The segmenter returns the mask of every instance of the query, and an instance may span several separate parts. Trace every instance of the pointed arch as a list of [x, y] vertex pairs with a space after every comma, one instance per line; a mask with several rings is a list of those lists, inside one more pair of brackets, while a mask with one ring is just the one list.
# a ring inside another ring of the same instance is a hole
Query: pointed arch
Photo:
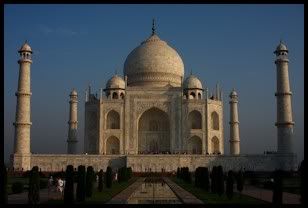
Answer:
[[196, 96], [195, 92], [190, 92], [189, 97], [191, 99], [195, 99], [196, 97]]
[[202, 154], [202, 142], [201, 138], [197, 136], [194, 136], [190, 138], [187, 145], [188, 150], [189, 154]]
[[107, 129], [120, 129], [120, 117], [119, 113], [113, 110], [112, 110], [108, 112], [107, 117]]
[[112, 136], [108, 138], [106, 142], [106, 154], [119, 154], [120, 150], [120, 142], [118, 138], [114, 136]]
[[118, 99], [118, 93], [117, 92], [113, 92], [112, 95], [113, 100], [114, 99]]
[[201, 93], [199, 91], [198, 95], [198, 99], [202, 99]]
[[202, 116], [200, 112], [196, 110], [194, 110], [190, 112], [188, 116], [188, 125], [190, 129], [202, 129]]
[[211, 146], [212, 150], [212, 153], [216, 154], [220, 153], [219, 143], [219, 139], [215, 136], [211, 139], [212, 147]]
[[217, 130], [219, 130], [219, 117], [218, 113], [214, 111], [214, 112], [211, 113], [211, 121], [212, 129]]
[[150, 154], [156, 152], [170, 151], [170, 130], [169, 117], [167, 113], [155, 107], [154, 107], [145, 111], [141, 116], [138, 121], [138, 151], [142, 154]]

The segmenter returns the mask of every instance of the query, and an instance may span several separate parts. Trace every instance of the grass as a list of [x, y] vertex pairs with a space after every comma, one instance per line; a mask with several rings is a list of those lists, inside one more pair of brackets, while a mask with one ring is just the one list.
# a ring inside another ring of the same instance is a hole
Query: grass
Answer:
[[172, 180], [184, 189], [191, 193], [206, 204], [267, 204], [267, 202], [260, 200], [244, 195], [239, 194], [234, 192], [233, 197], [230, 201], [224, 193], [222, 196], [218, 196], [218, 194], [214, 194], [209, 192], [207, 192], [202, 189], [195, 187], [193, 182], [190, 184], [185, 182], [181, 179], [175, 178], [177, 177], [172, 177], [171, 180]]
[[[20, 182], [24, 184], [24, 191], [27, 191], [28, 186], [29, 182], [29, 178], [27, 177], [22, 177], [8, 176], [7, 189], [7, 191], [8, 195], [13, 194], [12, 191], [11, 186], [12, 188], [12, 184], [16, 182]], [[40, 180], [46, 180], [47, 182], [48, 178], [42, 178], [41, 176]]]
[[[116, 195], [133, 183], [137, 180], [137, 177], [132, 177], [129, 181], [120, 183], [116, 182], [113, 182], [112, 186], [110, 189], [105, 186], [105, 183], [103, 189], [103, 191], [102, 192], [98, 192], [96, 185], [94, 189], [93, 188], [93, 193], [91, 198], [85, 198], [87, 199], [83, 202], [77, 204], [103, 204], [107, 202], [111, 199]], [[64, 203], [63, 200], [57, 200], [53, 199], [48, 201], [48, 204], [62, 204]]]
[[105, 187], [104, 187], [102, 192], [97, 192], [99, 191], [95, 190], [91, 198], [86, 198], [85, 204], [86, 203], [105, 203], [112, 199], [115, 195], [119, 194], [122, 190], [126, 189], [126, 188], [137, 180], [137, 179], [138, 178], [134, 177], [129, 180], [130, 181], [119, 183], [117, 182], [113, 183], [111, 188], [109, 189]]

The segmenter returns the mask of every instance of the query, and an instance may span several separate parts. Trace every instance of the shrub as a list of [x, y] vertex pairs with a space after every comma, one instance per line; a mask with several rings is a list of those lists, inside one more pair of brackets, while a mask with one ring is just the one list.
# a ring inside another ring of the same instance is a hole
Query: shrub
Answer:
[[35, 204], [39, 203], [40, 197], [40, 179], [38, 170], [38, 166], [34, 166], [31, 171], [30, 173], [29, 184], [28, 198], [28, 202], [31, 204]]
[[220, 197], [224, 192], [224, 175], [222, 166], [218, 166], [217, 171], [217, 192]]
[[12, 193], [15, 194], [22, 193], [24, 189], [24, 184], [21, 182], [14, 182], [11, 187]]
[[79, 166], [78, 167], [78, 179], [76, 193], [76, 198], [78, 202], [81, 202], [85, 200], [85, 188], [86, 184], [84, 183], [86, 183], [85, 170], [85, 166], [81, 165]]
[[304, 160], [302, 160], [299, 170], [300, 176], [300, 191], [301, 199], [300, 197], [301, 203], [302, 204], [304, 204], [304, 194], [305, 190], [304, 183]]
[[133, 168], [129, 167], [127, 169], [127, 179], [133, 178], [132, 177], [132, 169]]
[[47, 188], [48, 184], [48, 182], [49, 181], [40, 179], [40, 189], [44, 189]]
[[88, 166], [90, 167], [87, 167], [86, 180], [86, 197], [91, 197], [93, 192], [93, 183], [95, 180], [95, 174], [92, 166]]
[[27, 178], [31, 177], [30, 176], [31, 170], [27, 170], [29, 171], [26, 171], [22, 173], [22, 177]]
[[273, 194], [272, 203], [276, 205], [281, 205], [282, 203], [282, 196], [283, 193], [282, 189], [283, 189], [282, 183], [283, 185], [283, 180], [282, 175], [283, 177], [283, 171], [281, 170], [278, 170], [274, 171], [274, 179], [273, 190]]
[[217, 193], [217, 168], [215, 165], [212, 169], [212, 171], [210, 175], [211, 177], [211, 192], [213, 193]]
[[233, 194], [233, 189], [234, 179], [233, 172], [231, 169], [228, 173], [228, 176], [226, 184], [226, 194], [230, 201], [231, 198], [232, 200]]
[[244, 183], [244, 175], [242, 171], [240, 170], [237, 175], [237, 190], [241, 193], [243, 189]]
[[121, 182], [119, 183], [126, 181], [127, 181], [128, 176], [126, 175], [128, 175], [127, 172], [127, 168], [125, 167], [121, 167], [123, 168], [119, 168], [118, 171], [118, 182]]
[[189, 168], [187, 167], [183, 167], [181, 172], [183, 173], [181, 173], [182, 177], [181, 177], [185, 182], [190, 183], [191, 183], [191, 173], [189, 172]]
[[101, 192], [102, 192], [103, 188], [103, 170], [101, 169], [98, 174], [98, 180], [99, 178], [98, 183], [98, 191]]
[[203, 186], [202, 187], [206, 190], [204, 191], [209, 191], [209, 172], [208, 168], [204, 168], [203, 179]]
[[7, 185], [7, 169], [5, 163], [4, 165], [4, 177], [3, 175], [4, 183], [4, 204], [7, 204], [8, 200]]
[[68, 165], [66, 169], [65, 179], [64, 196], [64, 203], [73, 203], [74, 199], [74, 169], [72, 165]]
[[200, 181], [201, 179], [201, 167], [198, 167], [195, 171], [195, 187], [201, 187]]
[[179, 178], [180, 178], [180, 168], [179, 167], [177, 168], [176, 177]]
[[108, 165], [106, 172], [106, 177], [105, 182], [106, 180], [106, 186], [107, 188], [111, 188], [112, 186], [112, 168], [109, 166]]

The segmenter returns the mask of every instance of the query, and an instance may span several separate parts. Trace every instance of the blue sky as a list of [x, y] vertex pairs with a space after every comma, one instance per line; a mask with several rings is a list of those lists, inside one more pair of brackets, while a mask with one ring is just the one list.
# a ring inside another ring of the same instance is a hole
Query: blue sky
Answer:
[[129, 53], [151, 34], [152, 18], [157, 20], [157, 34], [178, 52], [183, 59], [186, 76], [191, 72], [200, 78], [204, 86], [213, 91], [217, 81], [223, 87], [224, 101], [225, 153], [229, 154], [229, 112], [228, 95], [234, 86], [239, 95], [239, 108], [241, 152], [247, 154], [261, 153], [265, 150], [276, 150], [276, 102], [274, 94], [276, 90], [276, 72], [273, 52], [281, 39], [285, 42], [289, 50], [290, 65], [289, 69], [291, 89], [293, 93], [292, 104], [295, 124], [294, 147], [300, 162], [304, 154], [304, 13], [304, 5], [151, 5], [88, 5], [5, 5], [4, 11], [4, 154], [6, 161], [13, 150], [15, 109], [18, 78], [18, 49], [27, 39], [34, 52], [31, 71], [32, 105], [31, 151], [37, 153], [66, 153], [66, 148], [69, 92], [75, 87], [79, 94], [78, 116], [79, 120], [79, 151], [83, 150], [84, 120], [84, 91], [89, 83], [98, 93], [100, 88], [104, 88], [107, 80], [117, 71], [122, 74], [124, 62]]

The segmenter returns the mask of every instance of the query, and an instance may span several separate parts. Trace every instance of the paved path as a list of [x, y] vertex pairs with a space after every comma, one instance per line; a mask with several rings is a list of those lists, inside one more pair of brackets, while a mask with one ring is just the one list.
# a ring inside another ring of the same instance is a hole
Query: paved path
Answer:
[[[250, 196], [255, 198], [260, 199], [267, 202], [272, 202], [272, 194], [273, 194], [271, 190], [264, 189], [253, 186], [247, 185], [245, 185], [242, 194]], [[283, 204], [300, 204], [300, 195], [284, 192], [283, 193]], [[237, 192], [236, 187], [234, 188], [235, 192]]]
[[125, 189], [111, 199], [107, 204], [126, 204], [127, 202], [127, 200], [136, 189], [143, 183], [145, 178], [143, 177], [139, 178], [138, 178], [135, 182]]
[[181, 187], [168, 178], [167, 177], [163, 177], [164, 181], [168, 184], [171, 189], [181, 201], [185, 204], [203, 204], [203, 202], [197, 198], [192, 194], [189, 192], [185, 190]]

